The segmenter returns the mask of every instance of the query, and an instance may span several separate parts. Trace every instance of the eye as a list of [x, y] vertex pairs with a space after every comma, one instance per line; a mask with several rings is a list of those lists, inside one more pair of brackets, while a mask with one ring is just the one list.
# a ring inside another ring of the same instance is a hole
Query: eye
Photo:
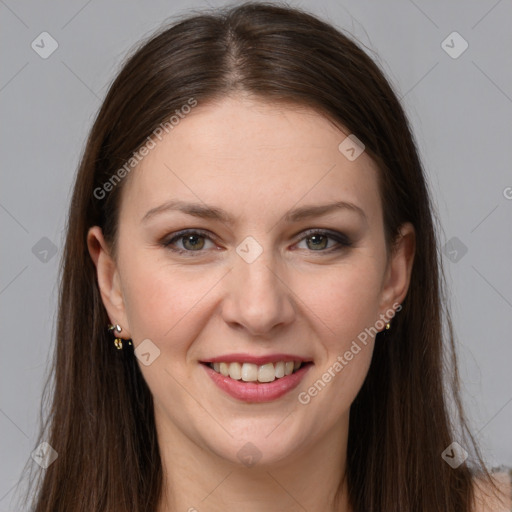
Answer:
[[[215, 248], [212, 238], [207, 232], [201, 230], [187, 229], [176, 233], [169, 239], [161, 243], [164, 247], [176, 253], [192, 256], [196, 253], [202, 253], [204, 249]], [[301, 239], [299, 243], [306, 242], [306, 248], [311, 252], [315, 252], [330, 253], [351, 246], [352, 243], [345, 234], [321, 229], [312, 229], [305, 232], [306, 236]], [[208, 247], [206, 242], [210, 242], [212, 246]], [[336, 243], [329, 245], [329, 240]]]
[[[320, 229], [315, 230], [308, 230], [306, 233], [307, 236], [303, 237], [300, 242], [305, 241], [307, 248], [314, 252], [330, 252], [342, 249], [351, 246], [352, 242], [344, 234]], [[329, 240], [334, 240], [335, 242], [334, 247], [333, 245], [329, 246]]]
[[[205, 232], [198, 230], [184, 230], [177, 233], [169, 240], [162, 242], [162, 245], [170, 250], [181, 254], [188, 253], [201, 252], [201, 250], [205, 248], [206, 242], [204, 241], [212, 241], [211, 237]], [[183, 247], [172, 247], [177, 243], [181, 243]]]

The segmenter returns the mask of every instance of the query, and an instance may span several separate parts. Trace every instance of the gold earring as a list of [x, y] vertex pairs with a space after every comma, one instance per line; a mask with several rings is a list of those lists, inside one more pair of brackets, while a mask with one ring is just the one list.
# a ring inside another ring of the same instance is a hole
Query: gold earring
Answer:
[[387, 336], [391, 328], [391, 323], [389, 320], [385, 325], [384, 329], [378, 333], [385, 337], [386, 336]]
[[[132, 341], [130, 340], [124, 340], [123, 339], [116, 336], [114, 340], [114, 344], [119, 351], [123, 348], [123, 341], [126, 341], [127, 345], [132, 345]], [[115, 331], [119, 334], [122, 330], [122, 328], [117, 324], [114, 325], [110, 324], [108, 326], [108, 331], [111, 332]]]
[[[123, 344], [123, 339], [121, 338], [115, 338], [114, 343], [117, 349], [120, 350], [123, 348]], [[126, 341], [131, 345], [131, 344], [132, 343], [127, 340], [124, 340], [125, 341]]]

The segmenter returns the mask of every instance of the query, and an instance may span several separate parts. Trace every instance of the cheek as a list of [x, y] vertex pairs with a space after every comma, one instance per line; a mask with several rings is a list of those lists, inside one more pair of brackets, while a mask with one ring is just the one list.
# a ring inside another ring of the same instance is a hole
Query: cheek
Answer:
[[187, 339], [193, 339], [195, 333], [199, 332], [202, 324], [201, 318], [204, 314], [204, 306], [207, 302], [208, 294], [223, 275], [220, 269], [207, 272], [202, 272], [192, 266], [188, 267], [177, 267], [148, 254], [133, 254], [124, 258], [121, 270], [123, 277], [123, 292], [126, 311], [130, 324], [131, 334], [136, 344], [147, 337], [166, 350], [180, 351], [186, 348]]
[[[301, 391], [299, 401], [314, 416], [321, 416], [326, 425], [331, 425], [339, 420], [340, 415], [346, 413], [360, 390], [365, 379], [372, 359], [376, 322], [379, 318], [379, 292], [383, 269], [375, 258], [359, 258], [348, 264], [340, 265], [316, 279], [313, 276], [303, 281], [302, 295], [306, 293], [306, 286], [310, 291], [304, 302], [311, 311], [308, 316], [315, 325], [314, 329], [322, 346], [315, 370], [308, 379]], [[324, 427], [319, 425], [318, 430], [321, 435]]]
[[323, 324], [329, 339], [338, 344], [343, 343], [354, 338], [363, 330], [374, 325], [379, 316], [380, 289], [382, 280], [382, 266], [377, 259], [367, 257], [358, 257], [341, 264], [305, 277], [303, 274], [297, 282], [297, 295], [313, 313], [319, 323]]

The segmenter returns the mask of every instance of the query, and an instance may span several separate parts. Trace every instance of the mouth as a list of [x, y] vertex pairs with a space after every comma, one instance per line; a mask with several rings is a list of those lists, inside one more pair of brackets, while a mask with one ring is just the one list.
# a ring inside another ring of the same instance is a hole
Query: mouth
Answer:
[[306, 361], [277, 361], [275, 362], [269, 362], [261, 365], [245, 362], [207, 362], [201, 363], [206, 365], [217, 373], [223, 376], [237, 381], [250, 382], [262, 384], [273, 382], [278, 379], [281, 379], [295, 373], [305, 366], [313, 363]]
[[252, 358], [254, 362], [248, 362], [242, 358], [238, 359], [232, 356], [230, 361], [222, 361], [220, 357], [213, 361], [200, 361], [201, 365], [205, 370], [211, 381], [219, 389], [228, 395], [240, 401], [252, 403], [270, 402], [282, 397], [298, 386], [314, 363], [310, 361], [289, 358], [270, 361], [266, 358]]

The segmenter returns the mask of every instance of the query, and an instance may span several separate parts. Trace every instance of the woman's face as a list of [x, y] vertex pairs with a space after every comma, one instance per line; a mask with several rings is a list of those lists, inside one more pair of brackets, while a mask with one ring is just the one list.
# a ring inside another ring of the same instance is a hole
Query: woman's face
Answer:
[[[347, 135], [314, 111], [266, 103], [237, 96], [197, 107], [165, 136], [131, 173], [122, 191], [116, 261], [110, 258], [99, 228], [90, 229], [89, 246], [97, 266], [102, 297], [112, 322], [123, 326], [122, 337], [131, 337], [138, 352], [138, 363], [154, 398], [157, 426], [173, 439], [183, 439], [235, 463], [250, 456], [269, 464], [301, 453], [348, 425], [349, 409], [366, 376], [372, 354], [375, 330], [381, 330], [407, 292], [414, 242], [409, 225], [404, 226], [402, 241], [387, 255], [376, 167], [368, 155], [346, 139]], [[288, 375], [295, 361], [303, 364], [294, 374]]]

